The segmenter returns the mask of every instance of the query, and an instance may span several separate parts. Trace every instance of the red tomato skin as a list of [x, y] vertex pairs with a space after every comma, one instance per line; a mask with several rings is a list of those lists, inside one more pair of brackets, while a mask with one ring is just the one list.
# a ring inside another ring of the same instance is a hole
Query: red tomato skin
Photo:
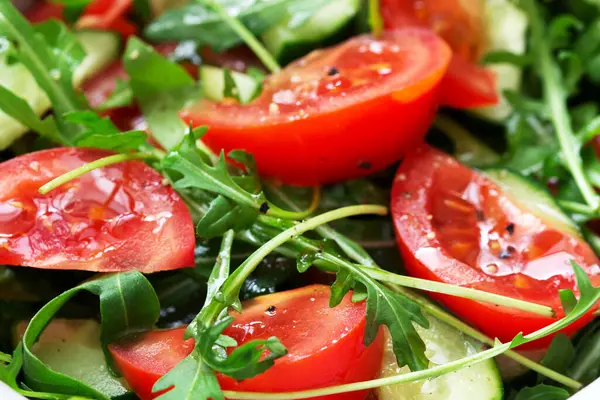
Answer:
[[494, 106], [500, 101], [500, 97], [496, 88], [496, 76], [494, 72], [467, 61], [462, 56], [455, 54], [452, 58], [447, 73], [442, 82], [441, 89], [441, 104], [447, 106], [459, 109], [467, 109]]
[[38, 23], [46, 21], [50, 19], [62, 20], [62, 14], [63, 6], [57, 3], [43, 2], [38, 1], [35, 5], [30, 7], [26, 10], [24, 14], [27, 19], [32, 23]]
[[318, 116], [281, 125], [227, 127], [206, 119], [202, 113], [183, 111], [181, 115], [185, 122], [195, 126], [208, 125], [209, 129], [203, 140], [214, 152], [224, 149], [226, 154], [231, 150], [242, 149], [251, 153], [257, 161], [260, 176], [276, 178], [287, 184], [306, 186], [338, 182], [347, 179], [365, 176], [382, 169], [397, 161], [407, 149], [413, 148], [421, 143], [436, 114], [439, 95], [436, 87], [410, 103], [401, 103], [393, 100], [391, 95], [354, 106], [340, 112]]
[[[438, 239], [440, 235], [432, 223], [436, 218], [430, 207], [435, 171], [445, 164], [446, 175], [456, 177], [460, 174], [454, 168], [467, 169], [449, 156], [426, 146], [420, 148], [404, 161], [398, 172], [392, 191], [392, 213], [396, 229], [398, 245], [403, 257], [407, 271], [412, 275], [420, 278], [464, 286], [519, 298], [552, 307], [560, 318], [564, 316], [558, 295], [558, 289], [576, 289], [573, 274], [564, 271], [561, 266], [548, 266], [563, 271], [558, 275], [554, 275], [548, 280], [533, 280], [523, 273], [515, 272], [501, 278], [490, 276], [481, 269], [477, 269], [453, 257]], [[556, 319], [442, 294], [430, 293], [430, 295], [466, 321], [477, 327], [488, 336], [508, 342], [521, 332], [527, 334], [540, 329], [556, 321]], [[576, 261], [585, 269], [596, 287], [600, 283], [600, 274], [597, 267], [598, 260], [585, 242], [572, 238], [576, 243], [574, 248]], [[571, 336], [594, 319], [593, 311], [566, 328], [563, 332]], [[518, 349], [538, 349], [547, 347], [554, 336], [549, 336], [532, 343], [524, 345]], [[521, 296], [512, 279], [516, 282], [527, 280], [529, 298]], [[456, 238], [460, 242], [460, 235], [471, 234], [458, 232]], [[515, 220], [517, 227], [522, 220]], [[429, 258], [428, 252], [436, 255]], [[473, 233], [477, 240], [479, 233]], [[483, 216], [487, 210], [482, 208]], [[555, 231], [547, 231], [557, 235]]]
[[[472, 16], [461, 14], [461, 5], [447, 0], [430, 1], [424, 6], [422, 2], [411, 0], [381, 0], [381, 10], [385, 28], [391, 30], [409, 26], [430, 27], [444, 38], [452, 48], [454, 52], [448, 68], [448, 72], [441, 84], [440, 105], [461, 109], [465, 109], [494, 106], [500, 101], [496, 83], [496, 75], [491, 71], [476, 64], [480, 56], [482, 42], [476, 38], [485, 36], [481, 31], [480, 21], [475, 21]], [[418, 18], [417, 13], [422, 14]]]
[[[229, 102], [216, 103], [203, 99], [196, 106], [181, 113], [183, 120], [196, 126], [207, 125], [209, 130], [202, 140], [215, 151], [243, 149], [255, 155], [261, 176], [279, 179], [286, 183], [307, 186], [333, 182], [368, 175], [397, 161], [410, 149], [421, 143], [434, 118], [439, 100], [438, 87], [450, 58], [450, 52], [446, 45], [429, 31], [416, 28], [389, 32], [379, 41], [366, 36], [357, 37], [338, 46], [309, 54], [269, 78], [260, 97], [249, 105], [243, 106]], [[277, 106], [275, 98], [292, 92], [297, 102]], [[389, 68], [389, 76], [377, 75], [377, 68]], [[403, 54], [392, 54], [388, 48], [401, 47]], [[333, 64], [340, 70], [339, 74], [328, 74]], [[383, 43], [385, 50], [377, 54], [378, 46]], [[361, 60], [360, 64], [348, 61], [354, 59]]]
[[163, 177], [143, 162], [130, 161], [98, 169], [72, 181], [44, 195], [39, 194], [38, 188], [53, 179], [84, 164], [112, 154], [103, 150], [66, 148], [57, 148], [23, 155], [0, 164], [0, 175], [13, 178], [0, 181], [0, 263], [5, 264], [50, 269], [62, 269], [110, 272], [137, 270], [147, 273], [193, 266], [195, 241], [194, 226], [186, 206], [173, 189], [162, 184]]
[[[358, 321], [336, 341], [313, 353], [302, 355], [302, 346], [309, 346], [307, 332], [303, 333], [300, 349], [294, 347], [299, 343], [292, 343], [294, 332], [287, 336], [290, 330], [276, 334], [289, 349], [288, 355], [275, 361], [275, 366], [263, 374], [253, 378], [239, 382], [222, 375], [217, 376], [223, 390], [261, 392], [290, 392], [372, 379], [376, 377], [380, 370], [383, 351], [383, 334], [379, 334], [374, 342], [368, 348], [363, 345], [366, 320], [364, 316], [365, 303], [353, 304], [348, 295], [339, 307], [343, 307], [350, 314], [351, 323]], [[155, 331], [133, 336], [123, 341], [110, 345], [109, 349], [119, 369], [136, 394], [143, 400], [156, 398], [157, 394], [152, 392], [152, 388], [157, 380], [191, 352], [193, 348], [193, 340], [183, 341], [185, 327], [166, 331]], [[276, 332], [268, 330], [268, 316], [261, 316], [270, 305], [277, 304], [276, 308], [280, 313], [285, 309], [290, 311], [288, 321], [296, 316], [299, 298], [305, 301], [312, 295], [319, 305], [315, 311], [322, 313], [322, 300], [328, 301], [322, 294], [330, 292], [327, 286], [313, 285], [308, 287], [260, 297], [244, 305], [245, 312], [223, 333], [234, 337], [240, 345], [250, 340], [272, 336]], [[361, 391], [323, 397], [316, 397], [311, 400], [364, 400], [369, 392]], [[320, 323], [327, 324], [328, 315], [320, 314], [324, 317], [319, 321], [312, 321], [313, 325]], [[339, 328], [329, 333], [336, 337], [341, 325], [337, 320]], [[308, 305], [306, 315], [313, 310], [314, 305]], [[298, 324], [306, 320], [299, 317]], [[289, 308], [284, 306], [289, 299]], [[267, 330], [260, 332], [266, 326]], [[286, 318], [281, 316], [272, 318]]]

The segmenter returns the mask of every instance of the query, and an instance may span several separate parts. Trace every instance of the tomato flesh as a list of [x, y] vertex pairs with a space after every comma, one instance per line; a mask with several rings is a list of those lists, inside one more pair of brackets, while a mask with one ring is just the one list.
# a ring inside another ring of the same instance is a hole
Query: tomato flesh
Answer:
[[306, 185], [325, 183], [366, 175], [387, 166], [401, 158], [409, 149], [421, 142], [434, 117], [438, 102], [437, 89], [450, 58], [450, 51], [444, 43], [428, 30], [416, 28], [387, 33], [380, 39], [364, 36], [356, 37], [338, 46], [314, 52], [290, 65], [268, 78], [260, 96], [249, 105], [242, 106], [232, 100], [216, 103], [205, 99], [182, 113], [183, 119], [195, 125], [208, 125], [210, 129], [203, 139], [213, 150], [245, 149], [255, 156], [262, 176], [277, 178], [287, 183]]
[[[224, 333], [234, 338], [240, 344], [256, 339], [265, 339], [272, 336], [278, 337], [288, 350], [287, 355], [275, 361], [275, 365], [264, 374], [239, 382], [222, 375], [217, 376], [223, 390], [263, 392], [286, 392], [304, 390], [372, 379], [379, 373], [383, 350], [383, 338], [380, 334], [368, 348], [364, 346], [364, 332], [366, 321], [364, 303], [353, 303], [349, 294], [335, 309], [328, 306], [330, 289], [323, 285], [313, 285], [303, 288], [259, 297], [244, 304], [244, 311]], [[150, 391], [155, 382], [193, 350], [193, 340], [183, 341], [184, 328], [165, 331], [154, 331], [130, 337], [109, 346], [116, 363], [128, 383], [143, 400], [157, 397]], [[323, 397], [322, 399], [365, 400], [367, 392], [354, 392], [341, 395]]]
[[141, 161], [130, 161], [95, 170], [44, 195], [38, 192], [39, 187], [53, 179], [82, 165], [111, 154], [105, 151], [89, 149], [59, 148], [22, 155], [0, 164], [0, 175], [11, 178], [0, 181], [0, 264], [52, 269], [65, 269], [110, 272], [136, 270], [147, 272], [175, 269], [194, 265], [195, 236], [193, 223], [185, 204], [171, 188], [164, 185], [162, 176]]
[[[423, 147], [405, 159], [396, 177], [392, 192], [392, 211], [400, 249], [404, 257], [407, 270], [414, 276], [482, 290], [552, 307], [561, 318], [564, 314], [558, 294], [559, 288], [577, 291], [570, 259], [583, 267], [595, 285], [600, 284], [600, 267], [592, 249], [581, 239], [556, 229], [526, 210], [522, 209], [493, 182], [439, 151]], [[465, 320], [472, 323], [490, 336], [508, 342], [520, 332], [530, 333], [552, 323], [555, 319], [450, 296], [431, 294], [438, 300]], [[594, 317], [589, 313], [564, 331], [571, 335]], [[551, 336], [530, 344], [529, 348], [540, 348], [550, 343]]]
[[483, 11], [483, 2], [479, 0], [381, 0], [381, 10], [385, 28], [390, 30], [412, 26], [428, 27], [438, 34], [449, 44], [453, 51], [453, 57], [448, 69], [448, 73], [441, 84], [441, 104], [457, 108], [472, 108], [496, 105], [499, 101], [499, 96], [496, 89], [496, 77], [492, 72], [477, 65], [483, 53], [486, 43], [486, 35], [482, 19]]

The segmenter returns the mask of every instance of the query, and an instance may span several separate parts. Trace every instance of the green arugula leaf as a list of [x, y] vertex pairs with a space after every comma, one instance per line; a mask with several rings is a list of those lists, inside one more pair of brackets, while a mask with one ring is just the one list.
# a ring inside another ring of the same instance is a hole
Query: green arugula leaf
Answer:
[[[566, 373], [574, 358], [575, 350], [573, 345], [569, 337], [563, 333], [558, 333], [553, 339], [543, 359], [542, 359], [541, 364], [559, 373], [564, 374]], [[538, 375], [538, 383], [541, 383], [544, 379], [544, 377]]]
[[108, 117], [101, 117], [94, 112], [87, 110], [67, 113], [64, 117], [65, 121], [83, 127], [85, 130], [74, 139], [74, 145], [81, 147], [99, 148], [113, 150], [125, 153], [137, 150], [143, 150], [147, 147], [147, 136], [145, 132], [141, 131], [135, 131], [121, 132], [112, 122]]
[[202, 356], [202, 358], [207, 365], [214, 370], [227, 375], [237, 380], [242, 380], [251, 378], [264, 372], [274, 365], [275, 360], [287, 354], [287, 350], [277, 338], [273, 337], [263, 340], [254, 340], [244, 344], [236, 348], [229, 354], [215, 351], [214, 348], [216, 343], [222, 335], [222, 332], [233, 322], [234, 317], [228, 316], [210, 327], [203, 329], [198, 333], [193, 336], [197, 338], [196, 347]]
[[[32, 353], [31, 348], [38, 339], [47, 325], [64, 304], [80, 292], [87, 291], [99, 296], [102, 325], [101, 340], [104, 346], [129, 333], [146, 330], [152, 327], [157, 320], [160, 312], [160, 307], [155, 293], [152, 287], [145, 277], [140, 272], [131, 272], [110, 275], [84, 283], [61, 294], [41, 308], [31, 320], [22, 339], [23, 351], [23, 365], [24, 379], [27, 386], [35, 390], [42, 390], [76, 396], [84, 396], [102, 399], [107, 399], [106, 395], [66, 375], [51, 370]], [[107, 359], [111, 359], [106, 349]]]
[[160, 400], [179, 400], [183, 399], [190, 400], [225, 400], [214, 372], [202, 359], [197, 351], [195, 350], [171, 370], [157, 381], [153, 388], [153, 392], [157, 393], [165, 390], [169, 390], [157, 398]]
[[589, 384], [595, 380], [600, 376], [600, 321], [596, 321], [584, 329], [584, 334], [578, 338], [574, 358], [568, 370], [569, 376], [585, 384]]
[[[183, 7], [170, 10], [164, 13], [146, 28], [145, 34], [149, 39], [159, 41], [170, 41], [193, 40], [201, 45], [207, 45], [218, 52], [228, 49], [242, 43], [242, 40], [238, 34], [229, 24], [225, 23], [219, 13], [213, 10], [207, 1], [197, 0]], [[297, 10], [302, 12], [301, 19], [306, 19], [319, 9], [321, 5], [319, 1], [281, 0], [252, 0], [248, 1], [232, 0], [221, 0], [217, 3], [226, 9], [228, 15], [236, 18], [254, 35], [260, 34], [286, 18], [288, 9], [294, 11], [294, 5], [303, 6]]]
[[26, 101], [14, 93], [0, 85], [0, 109], [9, 116], [53, 142], [61, 144], [69, 144], [63, 142], [63, 138], [59, 132], [53, 116], [48, 116], [42, 120]]
[[105, 111], [110, 109], [123, 107], [131, 105], [133, 102], [133, 98], [134, 96], [128, 80], [117, 79], [115, 89], [111, 93], [109, 97], [99, 106], [97, 108], [98, 111]]
[[50, 0], [54, 3], [64, 5], [63, 11], [63, 15], [66, 21], [70, 23], [75, 23], [81, 15], [85, 9], [93, 0]]
[[235, 231], [240, 231], [249, 228], [256, 219], [258, 215], [254, 208], [243, 205], [237, 204], [222, 196], [218, 196], [211, 202], [207, 211], [197, 225], [197, 235], [201, 238], [209, 239], [215, 237], [221, 236], [227, 231], [231, 229]]
[[[238, 161], [249, 162], [247, 168], [247, 175], [243, 177], [234, 177], [229, 172], [223, 151], [214, 166], [210, 165], [205, 154], [197, 146], [198, 141], [206, 131], [207, 127], [200, 127], [186, 133], [180, 144], [170, 152], [162, 161], [162, 168], [179, 173], [182, 177], [174, 181], [173, 187], [177, 189], [194, 188], [211, 192], [225, 197], [241, 207], [236, 211], [249, 220], [247, 209], [254, 209], [256, 214], [260, 213], [274, 215], [288, 219], [301, 219], [307, 216], [307, 212], [291, 212], [280, 209], [268, 201], [262, 191], [256, 191], [254, 186], [258, 185], [259, 181], [255, 174], [253, 160], [239, 152], [233, 152], [229, 155], [236, 157]], [[232, 205], [227, 208], [222, 200], [213, 206], [223, 212], [229, 213], [236, 208]], [[214, 212], [203, 226], [210, 226], [221, 218]], [[232, 220], [230, 216], [226, 218], [222, 216], [228, 224], [224, 225], [227, 229], [231, 227]]]
[[86, 102], [76, 93], [73, 87], [73, 74], [75, 69], [83, 60], [85, 53], [73, 34], [69, 32], [63, 24], [57, 21], [48, 21], [33, 28], [8, 0], [0, 0], [0, 33], [4, 34], [8, 39], [16, 44], [13, 56], [29, 70], [38, 84], [48, 96], [52, 103], [57, 116], [57, 123], [63, 136], [63, 142], [68, 143], [77, 132], [77, 128], [68, 125], [59, 117], [66, 113], [83, 109]]
[[546, 385], [541, 384], [533, 387], [528, 387], [521, 389], [515, 398], [515, 400], [565, 400], [570, 397], [570, 393], [564, 389], [558, 387]]
[[189, 103], [197, 100], [200, 95], [199, 86], [183, 67], [163, 57], [150, 46], [132, 36], [128, 42], [123, 59], [123, 64], [130, 78], [129, 84], [149, 126], [153, 136], [162, 147], [168, 150], [173, 148], [181, 142], [188, 128], [179, 117], [179, 111]]

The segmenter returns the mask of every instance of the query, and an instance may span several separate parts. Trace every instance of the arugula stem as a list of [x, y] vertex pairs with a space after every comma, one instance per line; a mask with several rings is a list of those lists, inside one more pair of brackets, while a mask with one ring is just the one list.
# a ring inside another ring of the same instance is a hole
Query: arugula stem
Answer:
[[591, 207], [587, 205], [572, 201], [564, 200], [558, 200], [559, 205], [563, 208], [570, 212], [592, 217], [598, 215], [597, 211]]
[[318, 187], [313, 188], [313, 195], [311, 201], [311, 203], [307, 209], [303, 211], [299, 209], [293, 209], [293, 211], [288, 211], [280, 208], [276, 206], [272, 203], [268, 201], [269, 209], [266, 214], [268, 215], [284, 219], [295, 220], [300, 220], [305, 218], [309, 216], [314, 213], [318, 206], [320, 202], [321, 194], [319, 186]]
[[388, 211], [387, 207], [376, 205], [359, 205], [353, 206], [345, 207], [321, 214], [317, 216], [295, 225], [281, 232], [259, 248], [249, 257], [234, 271], [223, 285], [220, 292], [222, 298], [227, 302], [213, 301], [206, 309], [203, 320], [206, 321], [214, 321], [224, 308], [229, 305], [226, 300], [235, 298], [247, 277], [253, 272], [258, 265], [266, 256], [291, 239], [332, 221], [345, 218], [351, 216], [371, 214], [382, 215], [386, 215]]
[[12, 358], [12, 356], [11, 355], [0, 352], [0, 362], [9, 363], [11, 362]]
[[[400, 292], [421, 306], [426, 312], [467, 335], [477, 340], [490, 346], [494, 346], [494, 340], [476, 329], [465, 323], [436, 304], [413, 292], [413, 291], [391, 284], [389, 287]], [[581, 389], [584, 386], [579, 382], [544, 366], [528, 358], [513, 350], [507, 350], [504, 355], [516, 361], [522, 365], [565, 386], [575, 390]]]
[[600, 135], [600, 116], [598, 116], [593, 119], [585, 126], [579, 131], [578, 131], [576, 135], [580, 142], [584, 144], [589, 142], [595, 138]]
[[117, 154], [105, 157], [83, 165], [80, 167], [70, 171], [50, 181], [39, 188], [39, 193], [44, 195], [64, 184], [96, 169], [123, 162], [133, 160], [148, 159], [155, 158], [157, 155], [150, 153], [134, 153], [130, 154]]
[[532, 313], [552, 318], [556, 317], [554, 310], [549, 307], [525, 301], [470, 288], [447, 284], [433, 281], [394, 274], [379, 268], [361, 266], [361, 269], [366, 272], [373, 278], [381, 282], [392, 283], [405, 287], [422, 290], [430, 292], [446, 294], [458, 297], [465, 298]]
[[565, 91], [561, 84], [560, 72], [556, 63], [552, 58], [550, 47], [545, 37], [544, 24], [537, 4], [532, 0], [523, 0], [524, 6], [529, 10], [532, 39], [534, 44], [533, 48], [536, 53], [536, 57], [542, 78], [544, 94], [549, 107], [553, 125], [567, 166], [573, 177], [577, 186], [586, 202], [593, 210], [598, 210], [600, 203], [600, 199], [584, 173], [577, 143], [574, 135], [568, 110]]
[[269, 70], [272, 73], [278, 72], [281, 68], [275, 59], [253, 34], [235, 17], [231, 16], [223, 6], [214, 0], [201, 0], [218, 13], [221, 17], [239, 36]]

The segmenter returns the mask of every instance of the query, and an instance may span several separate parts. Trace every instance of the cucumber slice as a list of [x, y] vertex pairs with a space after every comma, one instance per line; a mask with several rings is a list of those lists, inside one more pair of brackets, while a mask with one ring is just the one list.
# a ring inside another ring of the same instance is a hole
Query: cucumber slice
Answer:
[[[88, 78], [92, 76], [117, 59], [120, 48], [120, 38], [112, 32], [98, 31], [79, 31], [77, 36], [86, 52], [87, 56], [74, 73], [74, 86], [80, 86]], [[9, 65], [6, 52], [0, 54], [0, 84], [25, 99], [37, 114], [42, 115], [51, 108], [50, 100], [37, 84], [35, 80], [26, 68], [20, 63]], [[0, 110], [0, 150], [3, 150], [28, 131], [27, 127], [13, 119]]]
[[[202, 86], [204, 96], [210, 100], [215, 101], [221, 101], [224, 99], [225, 83], [225, 72], [222, 68], [211, 66], [200, 66], [199, 76]], [[260, 89], [260, 84], [253, 78], [243, 73], [232, 71], [231, 75], [238, 91], [238, 95], [242, 104], [246, 104], [254, 98]]]
[[304, 23], [300, 27], [290, 28], [291, 17], [286, 18], [280, 23], [263, 33], [261, 39], [265, 46], [276, 59], [283, 63], [287, 63], [309, 52], [317, 47], [335, 42], [336, 34], [344, 30], [358, 12], [361, 4], [361, 0], [333, 0], [321, 8]]
[[[528, 20], [526, 13], [509, 0], [485, 0], [485, 25], [487, 29], [488, 52], [501, 51], [506, 51], [516, 54], [524, 54], [526, 49]], [[519, 90], [522, 78], [522, 68], [511, 64], [492, 64], [487, 67], [496, 73], [498, 93], [501, 93], [505, 90]], [[499, 105], [474, 110], [476, 114], [493, 121], [504, 121], [510, 114], [513, 109], [502, 95]]]
[[[117, 397], [129, 392], [119, 380], [112, 375], [108, 369], [100, 341], [100, 324], [92, 320], [80, 320], [54, 319], [43, 332], [38, 342], [33, 346], [32, 351], [39, 359], [53, 370], [77, 379], [109, 397]], [[19, 340], [24, 333], [28, 323], [24, 321], [17, 324], [15, 328], [15, 339]]]
[[563, 212], [547, 189], [542, 185], [517, 173], [504, 169], [499, 169], [493, 168], [484, 170], [483, 174], [499, 186], [508, 196], [512, 201], [560, 231], [574, 236], [578, 238], [582, 238], [581, 232], [578, 226]]
[[[494, 360], [487, 360], [472, 366], [429, 380], [387, 386], [377, 388], [378, 400], [458, 400], [472, 399], [481, 400], [501, 400], [503, 396], [503, 384]], [[467, 338], [459, 331], [432, 317], [428, 317], [430, 328], [425, 329], [417, 325], [414, 326], [426, 345], [426, 356], [430, 361], [430, 365], [441, 365], [480, 352], [481, 345]], [[382, 366], [381, 377], [388, 377], [409, 372], [408, 367], [399, 368], [396, 361], [390, 336], [386, 330], [386, 341]]]

